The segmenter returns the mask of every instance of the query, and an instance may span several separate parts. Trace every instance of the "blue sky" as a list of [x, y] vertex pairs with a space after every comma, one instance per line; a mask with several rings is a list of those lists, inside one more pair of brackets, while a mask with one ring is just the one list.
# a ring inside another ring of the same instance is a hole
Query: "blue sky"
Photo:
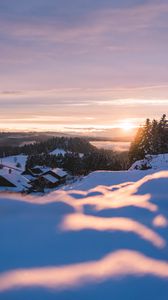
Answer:
[[100, 129], [118, 127], [123, 120], [137, 124], [142, 123], [146, 117], [158, 117], [168, 109], [168, 61], [167, 57], [168, 49], [168, 41], [167, 37], [168, 29], [168, 1], [112, 0], [16, 0], [0, 0], [0, 106], [1, 128], [18, 129], [35, 129], [40, 130], [47, 129], [52, 130], [68, 128], [94, 128], [99, 131]]

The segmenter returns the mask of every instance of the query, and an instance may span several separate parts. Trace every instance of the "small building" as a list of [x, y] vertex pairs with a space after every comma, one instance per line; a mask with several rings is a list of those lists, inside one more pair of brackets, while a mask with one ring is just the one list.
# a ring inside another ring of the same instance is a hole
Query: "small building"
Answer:
[[42, 175], [35, 179], [36, 180], [31, 181], [31, 183], [33, 190], [38, 191], [43, 191], [45, 187], [46, 188], [50, 188], [48, 189], [56, 187], [60, 184], [58, 179], [49, 174], [44, 174], [46, 175]]
[[65, 183], [65, 182], [68, 175], [68, 173], [64, 171], [65, 170], [58, 168], [54, 168], [56, 169], [52, 169], [44, 173], [43, 175], [49, 175], [57, 179], [58, 179], [60, 185], [61, 184]]
[[[66, 182], [66, 179], [68, 175], [69, 174], [61, 169], [57, 168], [55, 169], [50, 169], [43, 173], [38, 176], [37, 176], [31, 180], [31, 184], [34, 190], [38, 190], [40, 191], [44, 189], [45, 188], [52, 188], [57, 187], [62, 184]], [[45, 169], [46, 171], [46, 168]]]
[[52, 169], [48, 167], [38, 166], [34, 166], [36, 167], [28, 168], [23, 172], [22, 171], [22, 175], [23, 175], [30, 180], [34, 180], [32, 179], [37, 178], [48, 171]]
[[19, 192], [27, 190], [29, 188], [30, 188], [29, 180], [23, 176], [21, 171], [12, 168], [6, 167], [2, 167], [4, 168], [0, 169], [0, 190], [3, 191], [17, 191]]

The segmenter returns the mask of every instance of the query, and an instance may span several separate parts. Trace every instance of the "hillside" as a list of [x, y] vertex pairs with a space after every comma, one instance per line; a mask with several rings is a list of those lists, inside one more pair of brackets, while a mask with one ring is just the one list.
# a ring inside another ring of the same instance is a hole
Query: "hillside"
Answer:
[[36, 300], [45, 299], [49, 300], [106, 299], [166, 300], [168, 293], [168, 237], [167, 233], [168, 221], [168, 204], [167, 200], [168, 190], [168, 171], [155, 172], [151, 171], [103, 172], [94, 172], [80, 182], [74, 184], [66, 190], [58, 190], [43, 197], [33, 196], [24, 196], [17, 194], [0, 194], [0, 234], [1, 238], [0, 257], [2, 258], [0, 266], [0, 299], [15, 300], [27, 299]]
[[89, 153], [95, 150], [95, 147], [89, 143], [89, 142], [86, 138], [66, 137], [54, 137], [43, 141], [32, 143], [25, 144], [24, 146], [17, 146], [19, 147], [13, 146], [1, 146], [0, 149], [0, 157], [16, 155], [22, 154], [26, 155], [47, 154], [51, 153], [53, 151], [59, 150], [58, 154], [63, 154], [59, 152], [63, 152], [82, 153]]
[[144, 176], [153, 173], [150, 171], [145, 171], [145, 175], [143, 171], [138, 171], [138, 172], [135, 170], [131, 172], [129, 171], [96, 171], [91, 173], [87, 176], [81, 179], [80, 179], [72, 185], [71, 186], [67, 186], [63, 189], [67, 190], [71, 189], [80, 190], [86, 191], [87, 190], [95, 188], [98, 186], [111, 186], [111, 185], [115, 186], [119, 184], [132, 183], [137, 181], [144, 177]]

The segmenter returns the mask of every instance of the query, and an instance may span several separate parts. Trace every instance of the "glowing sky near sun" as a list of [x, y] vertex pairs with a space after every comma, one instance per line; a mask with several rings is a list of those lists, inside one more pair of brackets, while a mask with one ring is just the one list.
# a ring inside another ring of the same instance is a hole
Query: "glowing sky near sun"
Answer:
[[0, 130], [6, 129], [25, 130], [56, 130], [84, 132], [106, 132], [115, 127], [121, 128], [123, 124], [128, 124], [127, 129], [134, 127], [143, 122], [146, 117], [157, 118], [168, 111], [168, 41], [167, 37], [168, 31], [168, 4], [167, 0], [73, 0], [0, 0]]

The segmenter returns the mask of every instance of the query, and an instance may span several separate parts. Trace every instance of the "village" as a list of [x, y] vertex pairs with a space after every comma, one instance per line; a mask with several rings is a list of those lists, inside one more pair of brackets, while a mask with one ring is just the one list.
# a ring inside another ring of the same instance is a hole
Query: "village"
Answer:
[[45, 192], [43, 191], [56, 188], [66, 183], [67, 179], [71, 177], [67, 172], [60, 168], [54, 168], [54, 169], [47, 167], [38, 165], [28, 169], [26, 167], [27, 155], [18, 155], [16, 156], [12, 156], [6, 157], [1, 160], [0, 167], [0, 191], [23, 192]]

